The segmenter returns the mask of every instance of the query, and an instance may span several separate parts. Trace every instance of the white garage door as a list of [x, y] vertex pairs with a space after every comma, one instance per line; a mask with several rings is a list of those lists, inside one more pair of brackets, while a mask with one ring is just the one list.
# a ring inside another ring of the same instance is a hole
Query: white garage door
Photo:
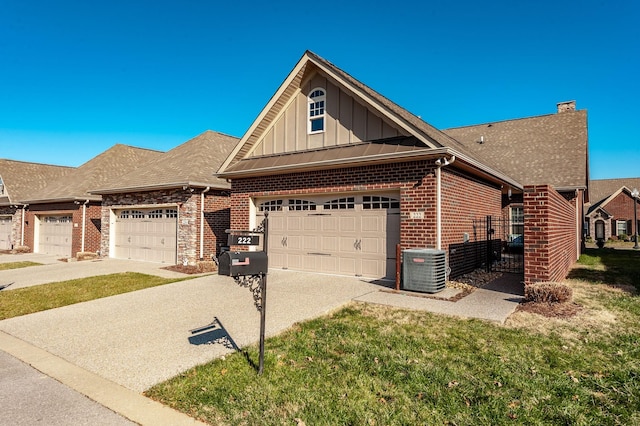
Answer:
[[115, 248], [114, 257], [119, 258], [171, 264], [176, 264], [177, 236], [177, 208], [164, 208], [160, 209], [133, 209], [116, 211]]
[[270, 267], [313, 272], [391, 279], [395, 278], [395, 246], [399, 242], [400, 226], [400, 213], [399, 202], [396, 198], [377, 195], [359, 195], [346, 197], [332, 198], [328, 196], [311, 199], [288, 198], [258, 202], [258, 220], [262, 220], [265, 211], [269, 211], [269, 245], [268, 250]]
[[68, 215], [52, 215], [50, 216], [41, 216], [39, 227], [39, 253], [43, 253], [68, 257], [72, 256], [72, 231], [73, 229], [72, 216]]
[[0, 250], [4, 250], [11, 249], [11, 237], [12, 221], [11, 216], [0, 216]]

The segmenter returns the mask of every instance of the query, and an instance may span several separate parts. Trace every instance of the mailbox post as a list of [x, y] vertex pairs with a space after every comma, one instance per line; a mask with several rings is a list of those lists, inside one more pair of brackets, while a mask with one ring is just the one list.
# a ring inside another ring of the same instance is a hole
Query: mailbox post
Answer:
[[264, 220], [256, 230], [252, 231], [226, 230], [229, 235], [229, 245], [236, 245], [255, 246], [259, 245], [259, 235], [263, 234], [263, 251], [226, 251], [219, 256], [218, 275], [232, 276], [238, 285], [249, 288], [252, 293], [255, 305], [260, 314], [260, 330], [258, 375], [262, 374], [264, 366], [264, 350], [266, 315], [266, 300], [268, 261], [267, 249], [268, 245], [268, 212], [266, 212]]

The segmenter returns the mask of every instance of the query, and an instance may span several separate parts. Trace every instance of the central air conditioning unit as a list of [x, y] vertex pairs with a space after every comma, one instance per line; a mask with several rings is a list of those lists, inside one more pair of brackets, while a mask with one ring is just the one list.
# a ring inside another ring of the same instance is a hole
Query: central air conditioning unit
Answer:
[[409, 249], [403, 251], [403, 289], [405, 290], [429, 293], [436, 293], [445, 289], [446, 277], [446, 252], [443, 250], [427, 249]]

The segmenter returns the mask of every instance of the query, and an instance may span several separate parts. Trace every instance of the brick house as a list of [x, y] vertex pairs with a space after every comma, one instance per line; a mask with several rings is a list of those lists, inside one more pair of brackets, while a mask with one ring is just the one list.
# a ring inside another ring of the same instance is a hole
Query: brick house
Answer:
[[[219, 169], [219, 176], [231, 180], [231, 227], [235, 229], [254, 229], [269, 214], [269, 267], [315, 272], [392, 279], [395, 275], [396, 244], [406, 248], [432, 248], [446, 250], [452, 274], [458, 269], [452, 247], [467, 243], [476, 231], [474, 219], [487, 216], [499, 217], [518, 205], [518, 232], [524, 234], [525, 280], [529, 282], [558, 278], [576, 260], [580, 249], [581, 212], [588, 175], [587, 160], [586, 112], [575, 111], [575, 103], [558, 105], [564, 112], [519, 123], [515, 120], [441, 132], [313, 53], [307, 50]], [[548, 152], [553, 152], [553, 164], [541, 157]], [[562, 167], [571, 169], [571, 176], [562, 175]], [[560, 227], [548, 225], [560, 221]]]
[[102, 226], [100, 239], [100, 251], [102, 256], [173, 264], [177, 263], [193, 265], [200, 260], [209, 259], [227, 244], [225, 230], [229, 228], [229, 182], [213, 175], [237, 142], [238, 138], [211, 131], [207, 131], [123, 175], [102, 184], [93, 186], [91, 192], [102, 197], [100, 217]]
[[89, 189], [100, 185], [109, 179], [116, 177], [161, 154], [161, 152], [117, 144], [61, 177], [51, 181], [38, 191], [22, 198], [23, 202], [28, 205], [24, 223], [25, 236], [24, 241], [34, 252], [58, 255], [62, 257], [74, 257], [81, 252], [98, 252], [100, 247], [101, 213], [101, 196], [88, 193]]
[[[630, 193], [635, 189], [640, 190], [640, 178], [591, 180], [589, 185], [590, 201], [586, 214], [586, 234], [594, 240], [601, 238], [606, 241], [613, 236], [620, 238], [630, 237], [636, 233], [640, 223], [634, 223], [640, 216], [640, 208]], [[634, 206], [636, 210], [634, 217]]]
[[72, 172], [74, 168], [61, 166], [18, 161], [4, 159], [0, 159], [0, 250], [9, 250], [25, 245], [25, 228], [26, 212], [28, 207], [22, 200], [29, 198], [55, 179], [62, 177]]

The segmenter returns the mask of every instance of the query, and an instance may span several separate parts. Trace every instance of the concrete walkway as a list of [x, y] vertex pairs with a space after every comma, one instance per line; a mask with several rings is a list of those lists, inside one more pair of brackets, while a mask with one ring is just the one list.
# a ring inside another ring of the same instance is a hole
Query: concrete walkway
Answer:
[[[0, 349], [132, 421], [141, 424], [196, 424], [195, 420], [145, 398], [140, 392], [188, 369], [257, 342], [259, 334], [259, 316], [249, 290], [239, 286], [229, 277], [210, 275], [193, 279], [0, 321]], [[480, 318], [501, 323], [516, 307], [522, 293], [521, 285], [516, 278], [506, 275], [499, 281], [456, 302], [389, 293], [388, 288], [353, 277], [340, 277], [270, 270], [268, 281], [266, 334], [271, 336], [281, 333], [296, 323], [328, 313], [352, 301], [382, 304], [411, 309], [418, 309], [461, 317]], [[107, 259], [95, 262], [88, 261], [68, 263], [55, 261], [43, 266], [24, 268], [22, 274], [13, 277], [19, 287], [41, 283], [46, 279], [38, 268], [48, 268], [49, 282], [127, 270], [147, 273], [184, 275], [162, 270], [162, 265]], [[6, 271], [0, 272], [0, 285], [7, 278]], [[443, 292], [438, 297], [455, 294]], [[0, 391], [5, 384], [0, 378]]]
[[[463, 318], [476, 318], [499, 323], [503, 323], [514, 310], [523, 298], [524, 288], [519, 276], [514, 274], [506, 274], [482, 288], [477, 289], [469, 295], [456, 302], [426, 297], [421, 294], [379, 292], [372, 292], [353, 299], [362, 302], [373, 303], [401, 308], [426, 311]], [[432, 296], [443, 297], [454, 297], [455, 292], [446, 293], [449, 289]]]

